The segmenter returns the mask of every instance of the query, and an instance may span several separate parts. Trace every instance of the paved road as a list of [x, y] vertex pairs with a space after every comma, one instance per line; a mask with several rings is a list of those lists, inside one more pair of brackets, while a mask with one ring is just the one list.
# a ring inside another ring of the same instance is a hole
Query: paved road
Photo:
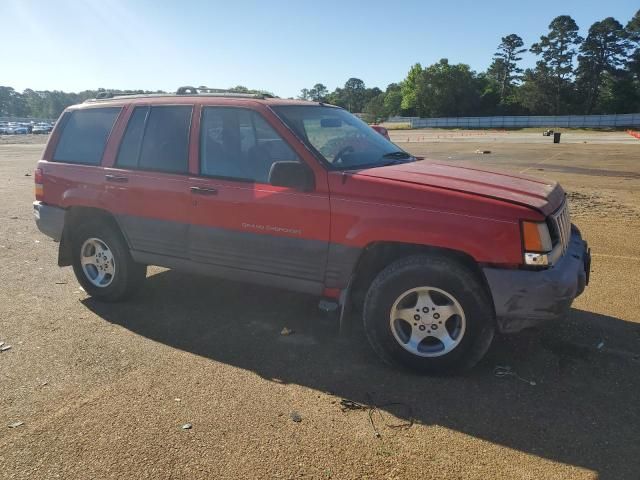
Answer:
[[[587, 208], [577, 220], [596, 252], [591, 288], [576, 303], [567, 321], [539, 332], [497, 339], [486, 359], [469, 374], [453, 378], [421, 377], [382, 366], [367, 346], [357, 322], [344, 338], [336, 337], [331, 324], [319, 314], [311, 297], [151, 268], [143, 293], [128, 304], [106, 305], [92, 301], [77, 285], [70, 269], [56, 267], [56, 246], [36, 230], [31, 215], [33, 165], [42, 147], [2, 145], [0, 153], [0, 339], [13, 347], [0, 355], [0, 477], [9, 479], [92, 478], [178, 479], [211, 478], [558, 478], [637, 479], [640, 468], [639, 416], [640, 366], [640, 317], [640, 245], [634, 240], [640, 231], [638, 217], [619, 215], [614, 208], [602, 217], [603, 202]], [[620, 207], [635, 208], [628, 193], [639, 181], [613, 178], [601, 195]], [[366, 411], [340, 411], [342, 397], [359, 402], [402, 402], [399, 406], [383, 406], [373, 417], [381, 438], [375, 436]], [[537, 385], [492, 375], [495, 365], [507, 365]], [[564, 173], [575, 191], [589, 191], [592, 177]], [[284, 326], [296, 330], [292, 336], [279, 335]], [[15, 429], [5, 426], [17, 420], [25, 423]], [[302, 417], [301, 423], [290, 420], [293, 411]], [[392, 428], [413, 419], [410, 428]]]

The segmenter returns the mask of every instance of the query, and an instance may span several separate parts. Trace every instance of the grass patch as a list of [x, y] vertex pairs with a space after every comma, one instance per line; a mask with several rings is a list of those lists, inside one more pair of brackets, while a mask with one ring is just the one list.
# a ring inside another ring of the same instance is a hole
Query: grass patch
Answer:
[[410, 123], [408, 122], [383, 122], [381, 125], [385, 127], [388, 130], [408, 130], [412, 129]]

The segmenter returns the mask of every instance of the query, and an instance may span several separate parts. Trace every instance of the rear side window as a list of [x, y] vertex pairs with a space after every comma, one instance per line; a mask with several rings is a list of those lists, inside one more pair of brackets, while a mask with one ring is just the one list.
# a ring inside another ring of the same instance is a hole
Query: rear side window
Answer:
[[188, 169], [188, 151], [189, 135], [192, 106], [159, 106], [157, 107], [136, 107], [130, 119], [117, 156], [116, 165], [120, 167], [178, 173], [186, 173]]
[[107, 140], [117, 117], [121, 109], [120, 107], [111, 107], [107, 108], [96, 108], [73, 111], [65, 115], [63, 129], [53, 157], [53, 161], [83, 164], [97, 165], [101, 163]]

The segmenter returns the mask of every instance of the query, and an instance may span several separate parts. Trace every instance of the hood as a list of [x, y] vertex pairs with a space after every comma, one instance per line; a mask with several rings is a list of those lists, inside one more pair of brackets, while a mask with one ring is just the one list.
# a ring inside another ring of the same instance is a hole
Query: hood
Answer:
[[564, 196], [564, 192], [557, 182], [538, 179], [521, 175], [466, 166], [443, 163], [426, 160], [422, 161], [361, 170], [353, 173], [357, 176], [365, 176], [401, 182], [453, 190], [506, 201], [536, 209], [545, 215], [552, 213], [561, 203]]

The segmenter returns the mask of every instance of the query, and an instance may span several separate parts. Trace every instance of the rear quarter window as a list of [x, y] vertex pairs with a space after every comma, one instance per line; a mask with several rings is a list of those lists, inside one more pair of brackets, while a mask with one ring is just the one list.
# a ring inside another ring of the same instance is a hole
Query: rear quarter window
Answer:
[[116, 119], [121, 110], [120, 106], [107, 108], [94, 108], [69, 112], [63, 117], [62, 132], [53, 156], [54, 161], [60, 162], [95, 165], [100, 165], [107, 141]]

